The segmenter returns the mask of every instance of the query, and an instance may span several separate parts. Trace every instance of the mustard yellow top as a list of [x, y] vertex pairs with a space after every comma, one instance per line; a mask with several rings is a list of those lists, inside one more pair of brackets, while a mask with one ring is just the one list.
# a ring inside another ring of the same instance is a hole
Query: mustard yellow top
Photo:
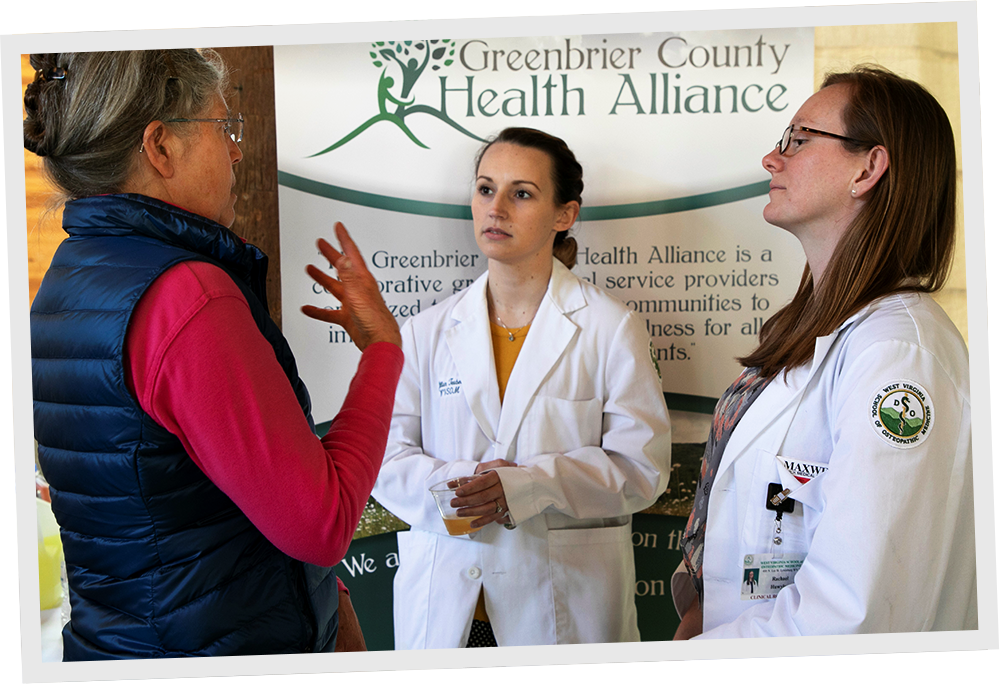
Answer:
[[[506, 386], [531, 324], [518, 329], [509, 330], [491, 321], [491, 332], [493, 351], [501, 405], [504, 398]], [[481, 590], [473, 619], [489, 623], [489, 618], [485, 608], [484, 594]], [[513, 341], [509, 338], [513, 336]]]
[[530, 327], [530, 324], [518, 329], [509, 330], [491, 321], [491, 333], [496, 372], [499, 388], [500, 401], [502, 405], [505, 394], [506, 385]]

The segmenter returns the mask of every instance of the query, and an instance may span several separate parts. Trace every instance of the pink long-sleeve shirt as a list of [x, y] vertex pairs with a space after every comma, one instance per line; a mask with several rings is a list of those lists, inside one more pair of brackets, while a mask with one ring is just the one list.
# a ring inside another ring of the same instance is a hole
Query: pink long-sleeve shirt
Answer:
[[155, 421], [177, 436], [198, 467], [240, 508], [267, 539], [288, 556], [317, 565], [332, 566], [344, 557], [378, 474], [386, 444], [396, 386], [402, 369], [404, 355], [398, 346], [383, 341], [366, 347], [343, 405], [323, 439], [313, 434], [272, 348], [258, 330], [242, 292], [223, 270], [206, 262], [186, 261], [169, 268], [143, 294], [133, 313], [125, 339], [125, 381], [141, 406]]

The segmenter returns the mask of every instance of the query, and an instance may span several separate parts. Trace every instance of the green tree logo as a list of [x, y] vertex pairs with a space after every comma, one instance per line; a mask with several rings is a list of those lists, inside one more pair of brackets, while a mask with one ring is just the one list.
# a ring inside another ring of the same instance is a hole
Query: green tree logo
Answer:
[[[440, 70], [442, 66], [449, 66], [454, 62], [455, 42], [450, 39], [415, 41], [386, 41], [372, 43], [369, 54], [375, 67], [381, 69], [377, 89], [379, 113], [371, 117], [352, 131], [328, 147], [310, 156], [314, 157], [330, 152], [347, 143], [378, 122], [385, 121], [395, 124], [418, 146], [429, 150], [427, 145], [420, 141], [405, 123], [405, 118], [413, 114], [424, 113], [438, 118], [465, 135], [481, 142], [486, 141], [467, 130], [440, 110], [424, 104], [415, 104], [410, 94], [414, 86], [429, 64], [432, 71]], [[393, 95], [392, 90], [396, 85], [396, 79], [387, 74], [390, 68], [398, 68], [401, 78], [399, 94]], [[396, 108], [390, 111], [393, 104]]]

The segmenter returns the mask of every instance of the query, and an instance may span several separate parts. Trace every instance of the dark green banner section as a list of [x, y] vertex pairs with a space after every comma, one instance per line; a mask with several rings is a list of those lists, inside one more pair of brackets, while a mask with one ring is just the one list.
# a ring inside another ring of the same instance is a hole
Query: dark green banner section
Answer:
[[[435, 217], [465, 220], [472, 220], [471, 208], [466, 205], [455, 205], [391, 197], [339, 187], [279, 171], [278, 184], [306, 193], [352, 204], [390, 211]], [[769, 180], [733, 188], [679, 198], [637, 203], [591, 207], [582, 207], [580, 221], [608, 220], [654, 216], [691, 210], [729, 203], [767, 194], [769, 190]]]
[[[681, 561], [680, 536], [687, 521], [685, 517], [638, 514], [633, 516], [632, 540], [636, 569], [635, 597], [641, 641], [671, 640], [679, 622], [670, 594], [670, 577]], [[394, 650], [392, 603], [393, 580], [398, 562], [396, 533], [388, 533], [353, 541], [344, 560], [336, 566], [336, 573], [348, 588], [369, 651]]]
[[669, 410], [683, 411], [706, 414], [713, 414], [719, 398], [712, 398], [692, 395], [664, 392], [664, 398]]

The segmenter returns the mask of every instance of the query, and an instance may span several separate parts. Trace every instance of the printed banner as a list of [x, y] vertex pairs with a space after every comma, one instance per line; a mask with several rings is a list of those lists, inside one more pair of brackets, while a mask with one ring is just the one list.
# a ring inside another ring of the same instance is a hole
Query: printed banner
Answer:
[[317, 422], [333, 418], [341, 403], [359, 355], [343, 330], [298, 315], [300, 305], [336, 306], [304, 273], [305, 263], [325, 265], [314, 244], [319, 236], [330, 238], [334, 221], [343, 221], [357, 241], [400, 323], [463, 289], [487, 268], [472, 233], [470, 204], [476, 154], [487, 139], [509, 125], [535, 127], [565, 139], [583, 165], [585, 188], [581, 219], [572, 231], [579, 244], [577, 274], [615, 295], [644, 318], [653, 341], [671, 409], [707, 412], [739, 372], [734, 358], [753, 349], [761, 324], [794, 294], [805, 262], [796, 239], [762, 221], [770, 178], [760, 163], [813, 88], [813, 29], [803, 28], [666, 33], [506, 38], [430, 38], [426, 40], [274, 47], [284, 326], [303, 377], [308, 378]]

